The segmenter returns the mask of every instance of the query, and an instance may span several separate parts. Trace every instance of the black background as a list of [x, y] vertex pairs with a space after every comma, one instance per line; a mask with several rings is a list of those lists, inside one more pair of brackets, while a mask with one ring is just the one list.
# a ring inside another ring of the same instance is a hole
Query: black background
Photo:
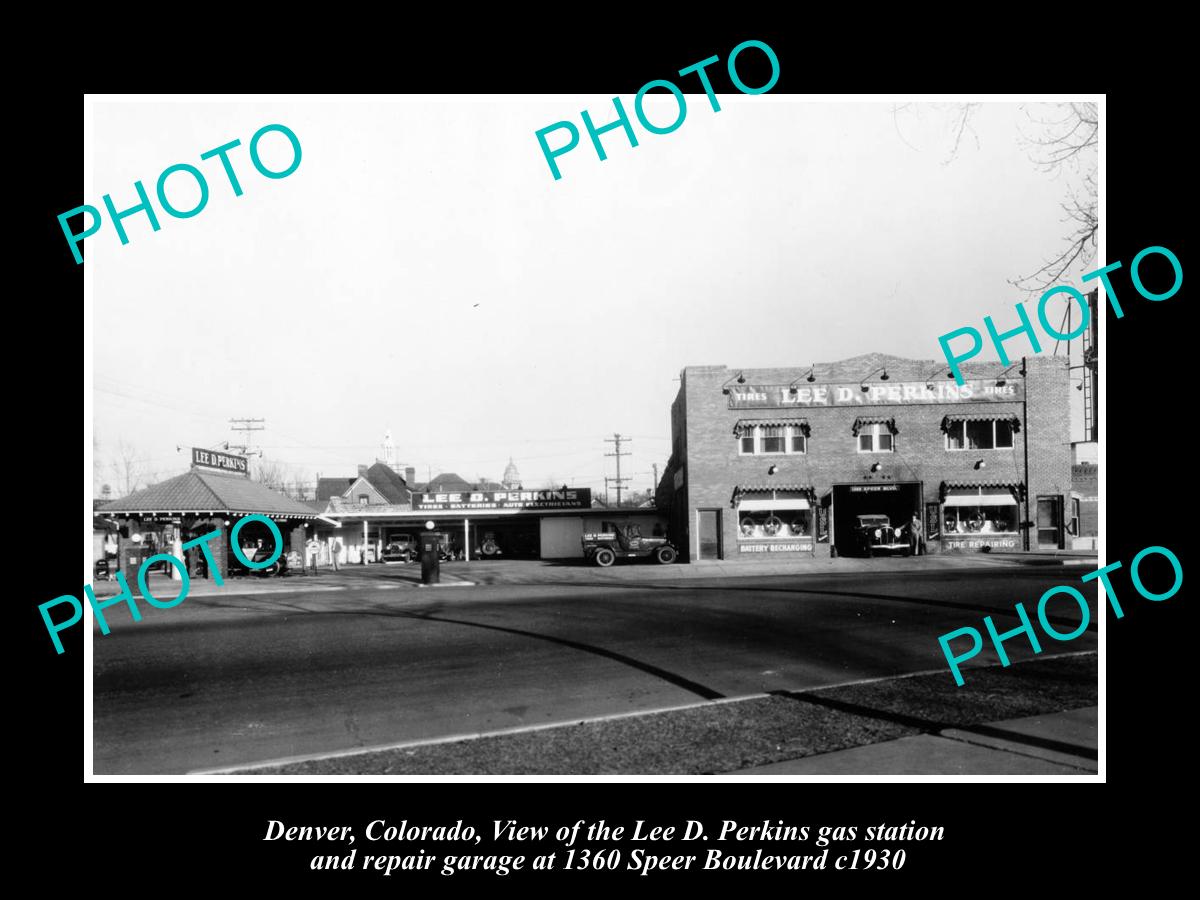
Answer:
[[[1115, 577], [1127, 616], [1107, 619], [1105, 785], [946, 783], [383, 783], [277, 784], [83, 783], [82, 628], [63, 634], [66, 654], [56, 656], [35, 607], [53, 596], [79, 592], [79, 518], [82, 265], [76, 267], [55, 216], [94, 198], [81, 196], [82, 94], [78, 83], [60, 82], [20, 102], [21, 135], [33, 135], [12, 186], [25, 193], [9, 241], [20, 290], [9, 294], [11, 440], [22, 457], [10, 467], [10, 567], [21, 586], [11, 597], [24, 647], [12, 681], [8, 769], [22, 801], [18, 824], [34, 857], [17, 860], [48, 877], [65, 867], [113, 888], [170, 889], [180, 886], [265, 886], [291, 883], [395, 891], [433, 885], [528, 889], [617, 882], [659, 892], [677, 885], [827, 885], [842, 892], [861, 879], [966, 891], [992, 884], [1032, 891], [1048, 883], [1078, 885], [1079, 874], [1124, 865], [1143, 873], [1171, 866], [1169, 800], [1189, 781], [1191, 712], [1187, 589], [1159, 604], [1135, 597], [1125, 571]], [[807, 21], [766, 28], [717, 22], [656, 36], [632, 19], [597, 37], [549, 12], [535, 29], [507, 28], [526, 37], [469, 40], [453, 30], [417, 29], [370, 46], [362, 35], [254, 42], [255, 51], [216, 36], [212, 58], [91, 68], [87, 91], [326, 91], [604, 93], [629, 97], [643, 84], [754, 38], [769, 42], [781, 61], [781, 79], [771, 93], [1107, 91], [1107, 251], [1101, 262], [1124, 261], [1113, 281], [1127, 315], [1107, 318], [1105, 435], [1108, 559], [1125, 561], [1149, 544], [1169, 547], [1183, 559], [1195, 532], [1191, 438], [1196, 356], [1185, 317], [1187, 286], [1167, 302], [1152, 303], [1135, 295], [1128, 278], [1128, 261], [1146, 245], [1167, 246], [1189, 268], [1183, 230], [1193, 149], [1184, 134], [1189, 112], [1175, 96], [1170, 68], [1178, 58], [1161, 45], [1108, 34], [1121, 48], [1088, 44], [1079, 19], [1004, 26], [1003, 32], [952, 23]], [[722, 818], [807, 824], [940, 823], [948, 836], [939, 844], [909, 844], [904, 870], [885, 873], [670, 873], [639, 879], [599, 871], [443, 877], [307, 871], [316, 844], [263, 843], [266, 823], [357, 825], [359, 854], [372, 851], [360, 831], [372, 818], [448, 825], [460, 818], [488, 836], [492, 819], [557, 826], [581, 819], [676, 824], [693, 817], [716, 831]], [[744, 81], [761, 85], [752, 50], [738, 61]], [[721, 64], [709, 70], [719, 97], [733, 92]], [[597, 30], [614, 15], [597, 7]]]

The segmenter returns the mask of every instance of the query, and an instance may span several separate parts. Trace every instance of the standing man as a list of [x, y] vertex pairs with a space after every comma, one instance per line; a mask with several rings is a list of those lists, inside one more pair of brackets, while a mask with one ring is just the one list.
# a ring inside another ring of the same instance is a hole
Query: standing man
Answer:
[[910, 545], [913, 555], [920, 555], [921, 550], [922, 526], [918, 513], [913, 512], [909, 530], [909, 539]]
[[334, 537], [331, 542], [330, 547], [333, 567], [335, 572], [339, 571], [339, 566], [338, 557], [342, 548], [340, 538]]

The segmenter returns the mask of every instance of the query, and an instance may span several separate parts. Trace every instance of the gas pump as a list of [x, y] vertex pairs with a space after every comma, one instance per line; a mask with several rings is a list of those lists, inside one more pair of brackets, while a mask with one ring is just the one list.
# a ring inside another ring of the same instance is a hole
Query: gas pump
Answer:
[[419, 535], [420, 544], [421, 578], [422, 584], [438, 584], [440, 576], [440, 563], [439, 552], [443, 535], [433, 530], [435, 525], [434, 521], [427, 521], [425, 531]]

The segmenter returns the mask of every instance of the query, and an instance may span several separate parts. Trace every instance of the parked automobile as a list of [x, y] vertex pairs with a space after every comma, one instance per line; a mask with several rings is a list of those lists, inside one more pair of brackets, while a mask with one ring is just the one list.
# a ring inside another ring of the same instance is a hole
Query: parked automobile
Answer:
[[416, 539], [408, 535], [402, 535], [389, 542], [385, 547], [381, 556], [381, 563], [408, 563], [417, 558], [417, 544]]
[[855, 530], [857, 548], [860, 555], [871, 557], [878, 553], [899, 553], [904, 556], [910, 555], [911, 547], [903, 526], [892, 526], [887, 515], [880, 514], [858, 515]]
[[581, 538], [585, 559], [601, 567], [611, 566], [618, 558], [645, 558], [653, 556], [659, 564], [671, 564], [677, 559], [678, 551], [665, 537], [642, 537], [640, 525], [633, 523], [623, 525], [605, 520], [602, 524], [603, 531], [598, 533], [586, 533]]
[[[230, 561], [231, 567], [231, 574], [238, 574], [239, 570], [260, 576], [268, 576], [285, 575], [288, 571], [288, 562], [286, 554], [280, 553], [279, 557], [268, 566], [258, 569], [253, 569], [244, 565], [235, 557]], [[246, 546], [242, 548], [243, 555], [253, 563], [261, 563], [271, 558], [274, 553], [274, 548]]]

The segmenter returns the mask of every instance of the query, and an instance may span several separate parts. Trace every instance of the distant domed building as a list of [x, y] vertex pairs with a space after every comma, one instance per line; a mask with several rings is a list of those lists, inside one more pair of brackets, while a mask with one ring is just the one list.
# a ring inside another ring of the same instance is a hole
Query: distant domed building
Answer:
[[521, 484], [521, 479], [518, 471], [511, 457], [503, 475], [502, 482], [506, 490], [513, 490], [519, 488]]

